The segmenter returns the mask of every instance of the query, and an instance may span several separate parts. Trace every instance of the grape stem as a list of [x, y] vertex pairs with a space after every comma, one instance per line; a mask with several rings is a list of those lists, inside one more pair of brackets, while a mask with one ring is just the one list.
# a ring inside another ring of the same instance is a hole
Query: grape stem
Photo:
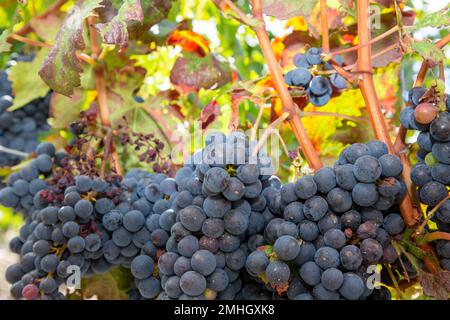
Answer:
[[256, 157], [263, 146], [266, 142], [269, 136], [275, 128], [276, 128], [282, 123], [289, 117], [289, 112], [285, 112], [275, 120], [269, 124], [269, 125], [258, 140], [258, 142], [257, 146], [253, 151], [253, 152], [252, 156]]
[[29, 45], [37, 47], [50, 48], [52, 45], [48, 43], [40, 41], [27, 38], [16, 33], [12, 33], [8, 38], [9, 39], [15, 40]]
[[251, 0], [253, 17], [251, 18], [244, 13], [234, 4], [228, 0], [221, 1], [213, 1], [224, 14], [226, 14], [227, 9], [231, 9], [237, 17], [236, 19], [254, 30], [257, 36], [261, 50], [265, 58], [277, 92], [282, 103], [284, 111], [289, 113], [289, 118], [287, 119], [290, 124], [296, 138], [300, 145], [309, 165], [315, 170], [319, 169], [323, 166], [317, 153], [311, 141], [308, 136], [299, 116], [296, 112], [297, 107], [293, 101], [285, 84], [281, 68], [273, 52], [270, 41], [265, 26], [262, 10], [262, 4], [261, 0]]
[[398, 25], [397, 25], [392, 28], [367, 42], [361, 43], [361, 41], [358, 45], [351, 47], [335, 51], [328, 54], [325, 58], [331, 57], [337, 55], [361, 49], [362, 48], [367, 47], [381, 40], [394, 33], [398, 31], [399, 29]]
[[320, 19], [321, 23], [322, 43], [322, 49], [324, 53], [329, 53], [330, 50], [329, 35], [328, 19], [327, 12], [327, 4], [326, 0], [320, 0], [320, 9], [321, 17]]
[[[98, 64], [94, 71], [95, 73], [95, 79], [97, 94], [97, 100], [99, 109], [100, 117], [102, 125], [111, 129], [110, 111], [108, 107], [107, 92], [106, 83], [104, 77], [104, 72], [105, 72], [103, 64]], [[98, 34], [93, 26], [95, 23], [96, 18], [92, 16], [88, 18], [89, 32], [89, 36], [90, 40], [91, 48], [94, 58], [99, 56], [101, 50], [98, 41]], [[114, 139], [110, 139], [110, 141], [106, 141], [109, 139], [105, 139], [105, 143], [109, 143], [108, 148], [105, 144], [105, 155], [107, 159], [109, 155], [109, 149], [111, 152], [112, 159], [111, 163], [112, 167], [114, 167], [117, 174], [121, 176], [121, 171], [120, 162], [115, 144]]]
[[252, 10], [254, 18], [260, 22], [255, 31], [262, 51], [265, 58], [277, 92], [278, 92], [284, 111], [289, 114], [288, 120], [306, 158], [310, 166], [315, 170], [319, 169], [323, 166], [315, 149], [311, 141], [308, 136], [299, 116], [296, 112], [297, 107], [294, 103], [292, 98], [284, 82], [281, 68], [277, 61], [272, 49], [269, 37], [265, 28], [263, 17], [261, 0], [252, 0]]
[[439, 240], [445, 240], [450, 241], [450, 233], [449, 233], [437, 231], [436, 232], [428, 233], [425, 235], [423, 239], [427, 242], [429, 242]]
[[422, 223], [417, 229], [415, 232], [418, 235], [423, 234], [425, 228], [428, 223], [432, 218], [440, 207], [449, 199], [450, 199], [450, 194], [449, 194], [442, 200], [428, 213], [426, 218]]
[[30, 155], [27, 153], [23, 152], [13, 149], [0, 145], [0, 152], [6, 153], [17, 156], [24, 158], [26, 158]]
[[[30, 39], [15, 33], [14, 33], [9, 36], [9, 38], [35, 47], [50, 48], [52, 47], [52, 44], [46, 42], [42, 42], [37, 40]], [[77, 58], [95, 67], [96, 63], [96, 62], [93, 58], [86, 54], [81, 52], [76, 52]]]
[[[371, 122], [376, 138], [384, 142], [387, 146], [390, 153], [394, 153], [394, 150], [381, 109], [375, 88], [372, 74], [368, 73], [363, 73], [358, 76], [358, 84], [364, 99], [370, 118]], [[369, 23], [369, 0], [359, 0], [357, 4], [358, 36], [360, 45], [357, 52], [358, 59], [357, 62], [357, 70], [372, 70], [371, 53], [371, 29]], [[419, 211], [413, 205], [409, 192], [407, 192], [400, 206], [401, 212], [406, 225], [411, 226], [415, 225], [419, 219]], [[409, 180], [408, 176], [410, 172], [408, 162], [402, 161], [404, 168], [402, 175], [405, 181]], [[394, 32], [397, 30], [395, 27], [389, 32]]]
[[259, 21], [250, 17], [240, 10], [240, 8], [234, 4], [231, 0], [223, 0], [215, 1], [213, 0], [222, 12], [226, 15], [226, 10], [231, 9], [234, 13], [235, 14], [234, 18], [238, 21], [250, 27], [255, 28], [259, 25]]
[[144, 110], [153, 121], [159, 132], [165, 141], [168, 147], [171, 148], [171, 145], [170, 140], [167, 134], [167, 133], [171, 131], [169, 130], [166, 123], [161, 115], [156, 113], [153, 109], [146, 105], [144, 105], [143, 108]]

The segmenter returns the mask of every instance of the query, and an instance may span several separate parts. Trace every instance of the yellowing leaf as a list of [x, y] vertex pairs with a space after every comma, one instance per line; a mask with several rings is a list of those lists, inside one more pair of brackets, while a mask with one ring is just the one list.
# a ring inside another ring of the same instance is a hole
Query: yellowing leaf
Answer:
[[207, 39], [201, 35], [192, 31], [188, 30], [174, 30], [168, 37], [165, 44], [173, 45], [177, 45], [181, 47], [184, 51], [191, 52], [196, 52], [203, 56], [209, 53], [209, 43]]
[[48, 53], [48, 49], [42, 48], [31, 62], [18, 62], [10, 68], [9, 79], [12, 83], [14, 95], [14, 104], [8, 109], [11, 111], [18, 109], [30, 102], [38, 98], [45, 96], [49, 90], [48, 86], [47, 86], [38, 75], [38, 71], [41, 65]]
[[63, 95], [56, 93], [52, 93], [50, 104], [50, 114], [52, 118], [50, 120], [52, 127], [56, 129], [67, 129], [72, 122], [77, 120], [82, 109], [83, 105], [85, 105], [86, 99], [89, 99], [89, 95], [86, 94], [81, 90], [76, 89], [71, 97], [67, 97]]
[[8, 30], [4, 30], [0, 36], [0, 53], [3, 52], [7, 52], [10, 50], [11, 46], [11, 44], [7, 42], [8, 36], [12, 33]]
[[412, 50], [414, 51], [425, 59], [429, 60], [433, 62], [437, 63], [444, 60], [445, 56], [442, 50], [435, 45], [435, 44], [428, 40], [422, 40], [420, 41], [413, 41], [411, 45]]
[[416, 23], [414, 25], [415, 30], [426, 27], [433, 27], [437, 28], [444, 27], [448, 27], [450, 24], [450, 3], [448, 6], [436, 12], [432, 13], [429, 14], [425, 16]]
[[306, 22], [304, 18], [300, 16], [296, 17], [294, 17], [290, 19], [286, 22], [286, 26], [287, 28], [292, 27], [294, 31], [307, 31], [308, 29], [307, 23]]

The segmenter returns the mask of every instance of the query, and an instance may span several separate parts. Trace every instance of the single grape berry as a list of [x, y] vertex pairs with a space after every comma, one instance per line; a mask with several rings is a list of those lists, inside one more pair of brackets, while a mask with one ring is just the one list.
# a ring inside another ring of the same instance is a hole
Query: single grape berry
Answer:
[[438, 113], [438, 110], [433, 104], [429, 103], [420, 103], [414, 110], [414, 115], [416, 122], [417, 122], [421, 124], [428, 124], [432, 122], [436, 117]]

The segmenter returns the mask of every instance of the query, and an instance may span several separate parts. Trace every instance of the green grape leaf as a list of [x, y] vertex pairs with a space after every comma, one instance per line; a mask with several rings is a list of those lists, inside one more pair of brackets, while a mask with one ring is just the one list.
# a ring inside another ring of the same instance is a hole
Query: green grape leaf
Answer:
[[8, 36], [12, 33], [8, 30], [4, 30], [0, 36], [0, 53], [2, 52], [6, 52], [10, 51], [11, 47], [11, 44], [7, 42]]
[[39, 74], [44, 81], [55, 91], [64, 95], [69, 96], [73, 93], [74, 88], [80, 86], [80, 74], [83, 70], [79, 60], [76, 54], [76, 50], [85, 50], [85, 42], [83, 36], [83, 21], [91, 14], [93, 10], [101, 6], [101, 0], [91, 0], [82, 2], [81, 6], [74, 5], [64, 22], [57, 35], [49, 54], [42, 65]]
[[201, 88], [209, 89], [210, 88], [218, 88], [231, 81], [231, 72], [229, 67], [227, 64], [220, 62], [211, 54], [202, 57], [192, 54], [185, 54], [184, 56], [180, 56], [175, 62], [170, 74], [170, 81], [175, 85], [186, 91], [197, 90]]
[[437, 299], [444, 300], [448, 299], [450, 296], [450, 271], [442, 271], [435, 273], [437, 274], [423, 273], [421, 278], [421, 282], [423, 289], [425, 295], [433, 297]]
[[113, 268], [109, 272], [95, 275], [90, 277], [83, 278], [81, 282], [81, 286], [82, 296], [89, 299], [95, 297], [99, 300], [124, 300], [128, 298], [128, 296], [123, 288], [119, 284]]
[[166, 18], [172, 6], [173, 1], [163, 0], [146, 0], [142, 2], [142, 7], [144, 14], [144, 21], [145, 25], [150, 26], [155, 24]]
[[437, 63], [444, 60], [445, 59], [445, 55], [442, 50], [438, 48], [435, 44], [428, 40], [422, 40], [418, 41], [413, 41], [411, 45], [411, 49], [418, 54], [423, 57], [423, 58], [431, 61]]
[[270, 0], [266, 1], [263, 1], [263, 13], [267, 15], [272, 16], [276, 18], [286, 20], [298, 16], [305, 16], [310, 15], [314, 7], [318, 1], [316, 0], [306, 0], [302, 1], [294, 0]]
[[426, 27], [435, 27], [433, 28], [447, 27], [450, 23], [450, 5], [448, 5], [448, 6], [436, 12], [434, 12], [424, 16], [423, 18], [417, 21], [414, 25], [414, 29], [418, 29]]
[[77, 120], [84, 106], [89, 103], [89, 97], [88, 93], [84, 91], [79, 89], [75, 89], [71, 97], [68, 97], [57, 93], [53, 93], [50, 102], [50, 113], [51, 117], [49, 121], [53, 129], [67, 129], [71, 123]]
[[123, 48], [128, 46], [128, 41], [129, 37], [127, 27], [127, 23], [136, 21], [142, 23], [144, 19], [143, 13], [140, 0], [127, 0], [124, 1], [117, 14], [110, 22], [97, 24], [95, 26], [97, 30], [101, 33], [104, 42], [108, 44], [116, 44]]
[[48, 49], [42, 48], [31, 62], [18, 62], [10, 68], [9, 75], [9, 80], [11, 81], [14, 94], [14, 103], [9, 109], [9, 111], [13, 111], [22, 107], [28, 103], [38, 98], [45, 96], [49, 90], [48, 86], [46, 85], [38, 75], [38, 71], [41, 65], [48, 53]]

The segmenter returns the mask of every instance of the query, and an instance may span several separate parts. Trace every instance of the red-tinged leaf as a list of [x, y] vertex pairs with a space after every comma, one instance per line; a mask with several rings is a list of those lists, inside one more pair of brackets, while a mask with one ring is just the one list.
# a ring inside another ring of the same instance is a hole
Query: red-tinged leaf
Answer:
[[[316, 38], [320, 38], [320, 2], [316, 0], [305, 0], [301, 1], [295, 0], [269, 0], [263, 2], [263, 12], [268, 15], [272, 16], [279, 19], [288, 19], [296, 17], [302, 17], [307, 24], [309, 32], [312, 35]], [[339, 28], [343, 26], [342, 21], [342, 14], [338, 9], [329, 7], [328, 6], [327, 13], [329, 29], [331, 30]]]
[[231, 73], [228, 65], [217, 60], [214, 56], [210, 54], [204, 57], [199, 57], [193, 54], [185, 54], [185, 55], [177, 59], [171, 71], [170, 76], [171, 82], [184, 92], [196, 91], [201, 88], [205, 88], [207, 89], [220, 87], [231, 81]]
[[177, 45], [181, 47], [184, 51], [189, 52], [193, 52], [197, 53], [201, 56], [205, 56], [209, 51], [209, 41], [203, 36], [199, 34], [189, 30], [174, 30], [168, 37], [165, 44], [172, 45]]
[[200, 120], [202, 124], [202, 130], [205, 130], [217, 117], [220, 113], [220, 105], [214, 100], [212, 100], [207, 106], [202, 109], [200, 116]]
[[83, 21], [91, 14], [94, 9], [100, 7], [101, 0], [90, 0], [82, 2], [81, 6], [74, 5], [61, 28], [51, 49], [39, 72], [42, 79], [55, 91], [64, 95], [69, 96], [73, 93], [74, 88], [80, 86], [80, 74], [83, 70], [80, 64], [80, 60], [77, 58], [76, 51], [85, 49], [85, 42], [83, 36]]
[[450, 295], [450, 271], [441, 271], [434, 274], [428, 273], [424, 273], [421, 278], [421, 282], [423, 289], [425, 295], [433, 297], [440, 300], [445, 300], [449, 299]]
[[122, 48], [128, 47], [129, 33], [128, 35], [127, 25], [131, 22], [137, 22], [142, 23], [144, 19], [143, 13], [140, 0], [125, 0], [122, 4], [117, 14], [110, 22], [97, 24], [95, 26], [97, 30], [101, 33], [104, 42], [108, 44], [114, 44], [118, 45]]
[[292, 18], [296, 16], [303, 16], [311, 14], [314, 7], [318, 1], [316, 0], [306, 0], [302, 1], [294, 0], [268, 0], [263, 2], [263, 10], [264, 14], [280, 19], [288, 19]]

